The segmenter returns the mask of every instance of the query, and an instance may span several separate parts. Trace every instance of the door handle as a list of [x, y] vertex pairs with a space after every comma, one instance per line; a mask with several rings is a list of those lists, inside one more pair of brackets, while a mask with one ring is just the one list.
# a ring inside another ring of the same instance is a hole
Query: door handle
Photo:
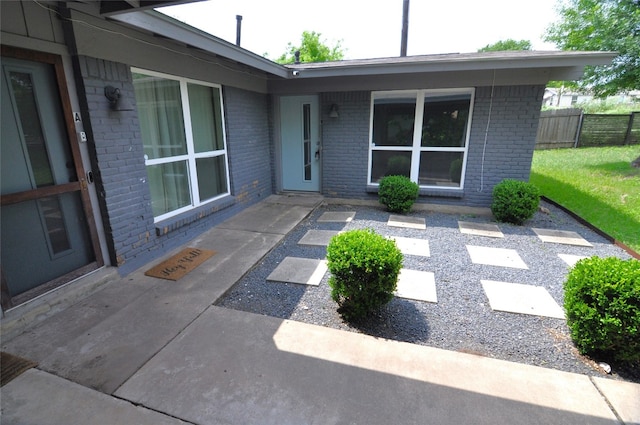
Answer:
[[315, 158], [316, 160], [319, 159], [320, 155], [320, 150], [317, 150], [315, 153]]

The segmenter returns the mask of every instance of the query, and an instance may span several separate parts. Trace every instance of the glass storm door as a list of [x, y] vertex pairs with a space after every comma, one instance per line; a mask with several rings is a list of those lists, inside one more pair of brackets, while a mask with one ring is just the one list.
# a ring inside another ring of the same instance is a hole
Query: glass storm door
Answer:
[[24, 301], [97, 267], [96, 258], [83, 204], [82, 192], [86, 190], [84, 179], [78, 180], [78, 170], [82, 170], [72, 152], [62, 109], [54, 65], [2, 57], [1, 104], [1, 201], [1, 248], [2, 304], [5, 309]]
[[317, 96], [292, 96], [290, 97], [282, 97], [280, 105], [282, 144], [282, 178], [283, 190], [320, 192], [321, 145], [320, 138], [319, 100]]

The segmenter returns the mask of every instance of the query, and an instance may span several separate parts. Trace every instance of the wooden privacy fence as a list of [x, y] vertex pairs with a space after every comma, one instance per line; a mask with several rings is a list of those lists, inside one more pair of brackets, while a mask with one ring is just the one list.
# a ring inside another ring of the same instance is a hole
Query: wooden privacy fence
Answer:
[[577, 147], [615, 146], [640, 144], [640, 112], [633, 112], [629, 114], [616, 115], [596, 114], [583, 114], [580, 109], [564, 109], [560, 110], [543, 111], [540, 117], [535, 149], [547, 149]]

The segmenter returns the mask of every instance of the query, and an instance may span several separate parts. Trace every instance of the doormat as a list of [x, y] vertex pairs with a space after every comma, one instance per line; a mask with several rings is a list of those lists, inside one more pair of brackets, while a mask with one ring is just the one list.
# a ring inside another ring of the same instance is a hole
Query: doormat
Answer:
[[187, 248], [145, 272], [145, 275], [170, 280], [177, 281], [209, 258], [216, 254], [216, 251], [194, 248]]
[[8, 383], [29, 369], [37, 366], [37, 363], [5, 352], [0, 352], [0, 387], [1, 387]]

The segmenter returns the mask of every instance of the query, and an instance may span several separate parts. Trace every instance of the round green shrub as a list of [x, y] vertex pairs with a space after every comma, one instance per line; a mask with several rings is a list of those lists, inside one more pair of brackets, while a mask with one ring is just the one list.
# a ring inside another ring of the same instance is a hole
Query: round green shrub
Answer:
[[339, 305], [338, 312], [347, 320], [357, 320], [365, 317], [391, 300], [397, 287], [397, 280], [402, 265], [403, 257], [395, 242], [376, 233], [372, 230], [358, 229], [338, 234], [332, 238], [327, 248], [328, 269], [331, 273], [329, 284], [331, 288], [331, 297]]
[[384, 176], [379, 182], [379, 187], [378, 194], [380, 203], [386, 206], [389, 211], [399, 213], [405, 213], [409, 211], [418, 196], [419, 190], [419, 185], [411, 181], [408, 177], [399, 175]]
[[540, 193], [537, 187], [531, 183], [510, 179], [506, 179], [494, 186], [493, 193], [493, 201], [491, 207], [492, 212], [498, 221], [521, 225], [533, 216], [538, 209], [540, 198]]
[[632, 259], [624, 260], [615, 257], [601, 258], [595, 256], [577, 262], [570, 271], [564, 284], [564, 307], [572, 338], [579, 351], [583, 354], [602, 356], [623, 361], [640, 361], [640, 261]]

